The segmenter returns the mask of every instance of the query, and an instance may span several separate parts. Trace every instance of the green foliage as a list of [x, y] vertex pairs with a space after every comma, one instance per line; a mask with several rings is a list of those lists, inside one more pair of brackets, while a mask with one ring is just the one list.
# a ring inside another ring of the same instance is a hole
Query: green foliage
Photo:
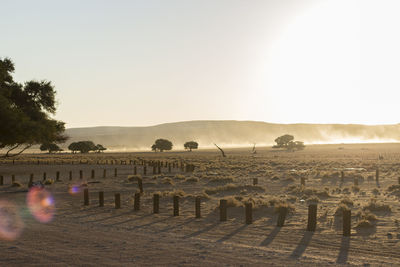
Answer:
[[151, 146], [152, 151], [157, 151], [163, 152], [165, 150], [171, 150], [173, 146], [172, 142], [168, 140], [164, 139], [157, 139], [153, 145], [152, 144], [152, 148]]
[[106, 148], [102, 145], [101, 144], [97, 144], [96, 147], [97, 152], [100, 153], [103, 151], [107, 150], [107, 148]]
[[12, 156], [10, 152], [20, 148], [20, 151], [13, 155], [17, 155], [33, 145], [39, 144], [64, 142], [67, 138], [63, 133], [65, 129], [63, 122], [52, 119], [50, 116], [54, 114], [56, 110], [55, 91], [51, 82], [45, 81], [29, 81], [24, 84], [20, 84], [14, 81], [11, 75], [14, 71], [14, 65], [10, 59], [0, 59], [0, 119], [1, 123], [0, 140], [0, 149], [5, 148], [8, 150], [5, 156]]
[[98, 149], [98, 147], [91, 141], [81, 141], [77, 142], [74, 142], [69, 145], [68, 148], [70, 150], [74, 153], [78, 151], [81, 153], [87, 153], [91, 151], [97, 151]]
[[64, 150], [60, 148], [57, 144], [51, 143], [45, 143], [40, 146], [40, 150], [43, 151], [48, 151], [50, 153], [62, 151]]
[[301, 141], [292, 141], [294, 140], [294, 136], [286, 134], [275, 139], [275, 141], [277, 144], [272, 147], [275, 148], [284, 148], [288, 150], [288, 151], [303, 150], [305, 147], [304, 143]]
[[184, 146], [185, 149], [189, 149], [189, 151], [192, 151], [192, 149], [198, 149], [198, 143], [194, 141], [189, 141], [185, 143]]

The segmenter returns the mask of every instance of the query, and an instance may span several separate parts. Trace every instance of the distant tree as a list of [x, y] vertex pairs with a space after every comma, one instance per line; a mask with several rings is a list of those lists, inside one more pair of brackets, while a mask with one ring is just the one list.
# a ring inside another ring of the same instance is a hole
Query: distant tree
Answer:
[[96, 145], [91, 141], [80, 141], [78, 142], [74, 142], [69, 145], [68, 148], [70, 150], [74, 153], [77, 151], [78, 151], [81, 153], [87, 153], [91, 151], [96, 151], [98, 150]]
[[97, 152], [100, 153], [108, 149], [106, 148], [100, 144], [97, 144], [96, 147]]
[[57, 144], [51, 143], [45, 143], [40, 146], [40, 150], [43, 151], [48, 151], [50, 153], [63, 151], [64, 150], [60, 148]]
[[185, 143], [184, 146], [185, 149], [189, 149], [190, 153], [192, 150], [193, 149], [198, 149], [198, 143], [194, 141], [189, 141]]
[[[8, 58], [0, 59], [0, 149], [6, 148], [6, 154], [2, 157], [16, 156], [32, 146], [47, 143], [60, 143], [65, 141], [67, 137], [63, 135], [65, 128], [63, 122], [52, 119], [51, 116], [55, 114], [56, 110], [55, 90], [51, 82], [45, 81], [29, 81], [23, 84], [18, 83], [13, 80], [12, 74], [14, 71], [14, 63]], [[9, 154], [17, 149], [18, 153]]]
[[294, 136], [286, 134], [275, 139], [275, 141], [277, 144], [272, 147], [275, 148], [284, 148], [288, 150], [289, 151], [303, 150], [305, 147], [304, 143], [301, 141], [292, 141], [294, 140]]
[[290, 142], [294, 140], [294, 136], [287, 134], [284, 135], [279, 137], [275, 139], [276, 144], [277, 143], [273, 148], [286, 148]]
[[157, 139], [153, 145], [152, 144], [152, 148], [151, 146], [152, 151], [157, 151], [163, 152], [165, 150], [171, 150], [173, 146], [172, 142], [168, 140], [164, 139]]

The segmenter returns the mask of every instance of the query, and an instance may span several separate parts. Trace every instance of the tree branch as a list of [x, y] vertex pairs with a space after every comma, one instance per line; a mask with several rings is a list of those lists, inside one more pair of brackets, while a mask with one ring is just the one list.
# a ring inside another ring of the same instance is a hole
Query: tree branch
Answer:
[[4, 158], [7, 157], [12, 157], [17, 156], [24, 152], [24, 151], [32, 146], [32, 144], [29, 144], [22, 149], [22, 150], [15, 154], [10, 155], [9, 153], [14, 150], [18, 148], [21, 144], [19, 144], [9, 149], [5, 155], [3, 156]]
[[221, 152], [223, 157], [227, 157], [226, 156], [224, 152], [219, 146], [214, 143], [214, 144]]

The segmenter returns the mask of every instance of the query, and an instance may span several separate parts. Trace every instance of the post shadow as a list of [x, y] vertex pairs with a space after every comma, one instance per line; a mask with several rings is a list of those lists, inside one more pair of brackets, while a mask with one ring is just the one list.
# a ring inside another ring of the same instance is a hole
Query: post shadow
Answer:
[[244, 225], [243, 225], [237, 229], [221, 238], [222, 239], [217, 240], [218, 244], [219, 243], [223, 242], [231, 238], [238, 233], [245, 229], [248, 225], [246, 224]]
[[304, 252], [308, 246], [311, 240], [313, 235], [314, 235], [314, 231], [305, 231], [305, 232], [302, 238], [292, 253], [290, 257], [293, 258], [297, 258], [301, 257]]
[[336, 263], [341, 264], [346, 264], [348, 258], [348, 254], [350, 246], [350, 237], [346, 236], [342, 236], [340, 251], [339, 252]]
[[201, 234], [209, 231], [221, 223], [217, 222], [216, 222], [206, 227], [191, 234], [185, 236], [184, 238], [189, 238], [197, 236]]
[[267, 237], [267, 238], [263, 240], [260, 244], [260, 246], [268, 246], [275, 238], [281, 229], [281, 227], [278, 227], [276, 226]]

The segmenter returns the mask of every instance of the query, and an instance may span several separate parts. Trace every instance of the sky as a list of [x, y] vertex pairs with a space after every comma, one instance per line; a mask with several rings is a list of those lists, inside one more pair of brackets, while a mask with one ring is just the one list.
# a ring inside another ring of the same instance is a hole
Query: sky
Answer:
[[392, 124], [399, 123], [400, 71], [400, 15], [400, 2], [385, 0], [265, 0], [261, 1], [215, 0], [176, 0], [110, 1], [92, 0], [44, 1], [0, 0], [0, 58], [10, 57], [17, 67], [13, 78], [20, 82], [31, 80], [51, 80], [57, 90], [58, 110], [55, 118], [65, 121], [67, 128], [97, 126], [146, 126], [170, 122], [194, 120], [250, 120], [280, 123], [333, 123]]

